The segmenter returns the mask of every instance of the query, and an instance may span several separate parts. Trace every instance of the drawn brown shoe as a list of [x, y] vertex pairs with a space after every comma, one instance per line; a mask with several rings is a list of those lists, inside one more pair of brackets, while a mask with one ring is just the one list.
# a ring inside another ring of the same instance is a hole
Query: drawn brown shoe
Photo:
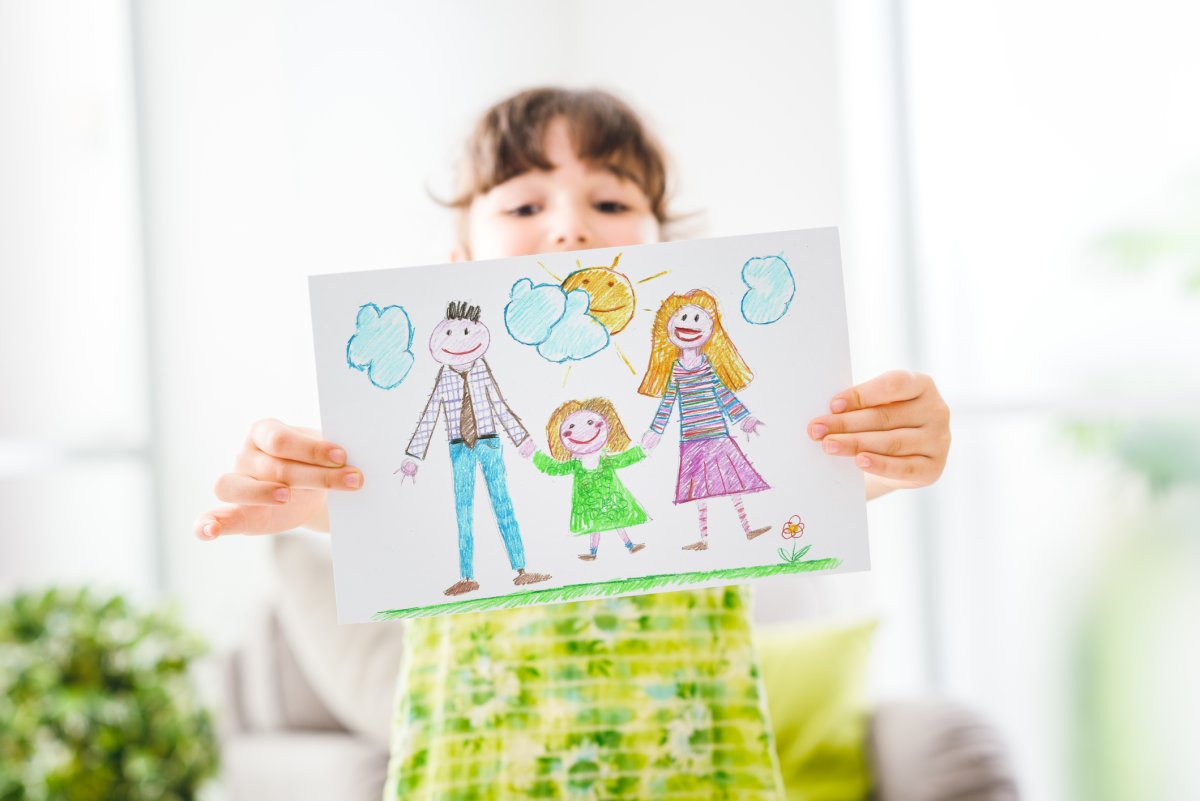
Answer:
[[513, 583], [519, 586], [545, 581], [550, 579], [552, 575], [539, 573], [527, 573], [524, 569], [518, 570], [518, 575], [514, 578]]
[[643, 543], [636, 543], [628, 550], [632, 554], [644, 549], [646, 545]]
[[694, 551], [707, 550], [708, 545], [706, 540], [703, 539], [682, 547], [683, 550], [692, 550]]
[[585, 561], [593, 561], [597, 558], [595, 554], [579, 554], [578, 558]]
[[444, 595], [453, 596], [459, 595], [479, 589], [479, 585], [476, 581], [468, 579], [462, 579], [444, 591]]
[[746, 533], [747, 540], [752, 540], [761, 535], [771, 530], [770, 526], [765, 527], [752, 530]]

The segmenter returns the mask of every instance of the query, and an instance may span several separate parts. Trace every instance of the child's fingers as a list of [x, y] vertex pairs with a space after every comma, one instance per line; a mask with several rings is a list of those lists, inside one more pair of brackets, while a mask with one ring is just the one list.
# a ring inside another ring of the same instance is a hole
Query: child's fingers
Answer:
[[855, 465], [865, 472], [890, 479], [915, 487], [928, 485], [938, 478], [941, 469], [936, 460], [923, 455], [891, 456], [873, 453], [861, 452], [855, 456]]
[[927, 438], [920, 429], [906, 428], [888, 431], [875, 431], [852, 434], [828, 435], [822, 441], [822, 448], [827, 454], [851, 456], [864, 452], [892, 456], [926, 455], [925, 442]]
[[333, 469], [272, 457], [261, 451], [244, 451], [238, 458], [235, 470], [254, 479], [301, 488], [316, 489], [352, 490], [361, 487], [363, 482], [362, 473], [354, 467]]
[[823, 415], [813, 419], [808, 426], [809, 437], [818, 441], [829, 434], [849, 433], [867, 431], [885, 431], [918, 426], [922, 423], [920, 405], [909, 400], [863, 409], [859, 409], [839, 414]]
[[247, 533], [248, 523], [242, 507], [234, 506], [212, 510], [198, 517], [194, 524], [194, 533], [200, 540], [211, 540], [224, 535]]
[[834, 396], [830, 403], [830, 411], [835, 414], [918, 398], [925, 390], [933, 385], [931, 379], [925, 375], [903, 370], [895, 370], [887, 372], [868, 381], [845, 390]]
[[291, 488], [284, 484], [262, 481], [247, 475], [236, 473], [227, 473], [219, 477], [214, 487], [214, 492], [218, 499], [227, 503], [280, 506], [286, 504], [291, 498]]
[[275, 419], [266, 419], [257, 423], [252, 427], [249, 437], [250, 443], [259, 450], [271, 456], [302, 463], [330, 467], [340, 467], [346, 463], [345, 450], [333, 443], [327, 442], [307, 430], [302, 430], [288, 426]]

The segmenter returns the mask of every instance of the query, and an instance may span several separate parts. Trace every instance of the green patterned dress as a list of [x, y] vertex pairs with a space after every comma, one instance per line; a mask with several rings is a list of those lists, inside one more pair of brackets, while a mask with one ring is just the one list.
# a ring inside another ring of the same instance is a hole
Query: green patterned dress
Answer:
[[488, 801], [495, 799], [783, 799], [783, 790], [751, 638], [747, 588], [728, 586], [410, 620], [407, 651], [399, 681], [386, 798]]

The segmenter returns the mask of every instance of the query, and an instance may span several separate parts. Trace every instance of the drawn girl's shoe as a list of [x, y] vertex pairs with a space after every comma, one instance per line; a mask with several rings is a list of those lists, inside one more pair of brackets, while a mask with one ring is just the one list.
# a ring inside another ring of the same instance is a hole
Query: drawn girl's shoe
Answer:
[[636, 543], [628, 550], [632, 554], [644, 549], [646, 545], [643, 543]]
[[747, 532], [746, 535], [747, 540], [752, 540], [757, 537], [771, 530], [770, 526], [767, 527], [759, 528]]
[[545, 581], [550, 579], [552, 575], [539, 573], [527, 573], [524, 569], [520, 569], [513, 582], [517, 586], [529, 584]]
[[593, 561], [597, 558], [595, 554], [579, 554], [578, 558], [585, 561]]
[[476, 581], [468, 579], [462, 579], [444, 591], [444, 595], [451, 596], [459, 595], [479, 589], [479, 585]]
[[682, 550], [692, 550], [694, 551], [707, 550], [708, 545], [706, 540], [703, 539], [688, 545], [682, 546]]

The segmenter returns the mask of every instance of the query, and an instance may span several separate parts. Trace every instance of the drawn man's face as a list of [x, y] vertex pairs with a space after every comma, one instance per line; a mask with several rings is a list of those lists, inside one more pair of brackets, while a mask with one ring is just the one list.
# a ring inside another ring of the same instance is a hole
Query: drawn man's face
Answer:
[[451, 320], [447, 319], [436, 325], [430, 337], [429, 350], [436, 361], [449, 366], [459, 366], [468, 364], [485, 354], [490, 344], [490, 330], [481, 322], [474, 322], [465, 319]]
[[565, 447], [572, 454], [578, 456], [595, 453], [605, 446], [609, 437], [609, 429], [602, 415], [592, 411], [582, 410], [569, 414], [560, 426], [560, 436]]
[[685, 305], [674, 314], [667, 322], [667, 330], [668, 338], [673, 344], [682, 349], [687, 348], [698, 348], [704, 346], [711, 338], [714, 325], [712, 318], [709, 313], [695, 305]]

